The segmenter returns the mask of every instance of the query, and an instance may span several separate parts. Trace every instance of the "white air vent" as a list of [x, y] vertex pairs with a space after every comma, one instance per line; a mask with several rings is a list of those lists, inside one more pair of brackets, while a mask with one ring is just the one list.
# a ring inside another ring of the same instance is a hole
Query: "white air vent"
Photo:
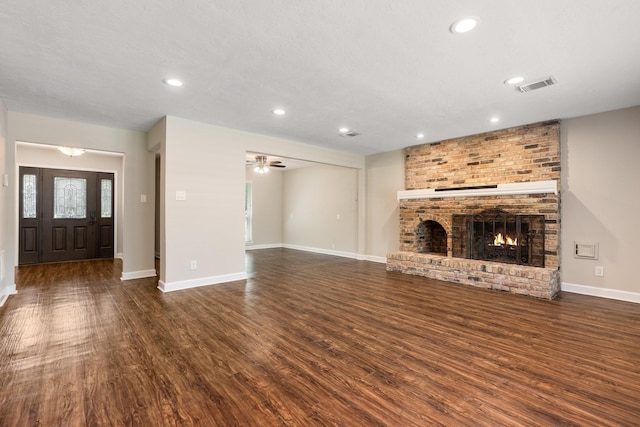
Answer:
[[574, 257], [581, 259], [598, 259], [598, 252], [599, 246], [598, 242], [582, 241], [574, 241], [575, 250]]
[[522, 92], [528, 92], [545, 87], [553, 85], [557, 83], [555, 79], [551, 76], [543, 80], [533, 82], [518, 86], [518, 90]]

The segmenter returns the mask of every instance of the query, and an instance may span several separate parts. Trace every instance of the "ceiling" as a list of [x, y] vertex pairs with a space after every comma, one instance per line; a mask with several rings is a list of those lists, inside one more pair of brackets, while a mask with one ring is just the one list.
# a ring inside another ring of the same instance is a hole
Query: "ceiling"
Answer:
[[[439, 140], [555, 118], [567, 118], [640, 105], [640, 3], [636, 0], [484, 0], [437, 1], [433, 0], [327, 0], [323, 1], [193, 0], [80, 1], [3, 0], [0, 10], [0, 95], [9, 110], [37, 114], [147, 132], [164, 114], [360, 154], [371, 154]], [[553, 76], [558, 84], [524, 94], [502, 82], [518, 74], [526, 77], [525, 83]], [[457, 19], [467, 16], [480, 17], [480, 24], [471, 33], [453, 34], [448, 28]], [[339, 137], [339, 127], [348, 127], [361, 135], [354, 137]], [[185, 83], [178, 89], [162, 82], [172, 76]], [[283, 117], [272, 114], [274, 107], [287, 110]]]

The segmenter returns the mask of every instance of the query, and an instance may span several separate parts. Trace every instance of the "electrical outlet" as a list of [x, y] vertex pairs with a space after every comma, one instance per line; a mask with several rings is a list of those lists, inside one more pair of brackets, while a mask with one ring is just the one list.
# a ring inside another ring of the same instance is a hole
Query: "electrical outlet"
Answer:
[[595, 275], [600, 277], [604, 276], [604, 267], [602, 266], [595, 266]]
[[192, 270], [198, 269], [197, 268], [197, 261], [195, 260], [191, 260], [190, 266]]

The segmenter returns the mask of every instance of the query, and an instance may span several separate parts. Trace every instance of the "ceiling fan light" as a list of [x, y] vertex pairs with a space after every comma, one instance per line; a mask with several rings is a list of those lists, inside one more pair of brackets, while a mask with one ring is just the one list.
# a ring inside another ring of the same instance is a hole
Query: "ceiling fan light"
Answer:
[[256, 165], [254, 169], [255, 172], [261, 174], [267, 173], [269, 171], [269, 167], [265, 165]]

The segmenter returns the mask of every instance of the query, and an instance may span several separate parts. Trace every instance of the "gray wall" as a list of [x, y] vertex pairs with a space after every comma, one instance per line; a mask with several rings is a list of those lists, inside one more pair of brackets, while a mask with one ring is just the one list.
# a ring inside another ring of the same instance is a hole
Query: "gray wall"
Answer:
[[[214, 126], [168, 116], [162, 120], [149, 132], [148, 146], [155, 150], [158, 145], [161, 158], [160, 199], [161, 253], [160, 288], [166, 291], [241, 279], [246, 277], [244, 261], [244, 187], [246, 179], [245, 153], [249, 151], [333, 164], [355, 169], [358, 177], [364, 167], [364, 157], [256, 134]], [[354, 227], [358, 242], [365, 229], [359, 220]], [[176, 191], [185, 191], [187, 200], [176, 200]], [[191, 268], [192, 261], [196, 261], [197, 268]]]
[[253, 207], [252, 242], [246, 244], [247, 248], [256, 247], [277, 247], [283, 244], [282, 222], [283, 190], [283, 176], [289, 172], [284, 171], [280, 171], [273, 168], [266, 174], [258, 174], [254, 172], [252, 168], [246, 168], [246, 181], [252, 183], [253, 191]]
[[318, 250], [327, 253], [339, 253], [346, 256], [357, 257], [358, 251], [358, 173], [357, 169], [325, 165], [320, 165], [292, 170], [285, 173], [283, 187], [284, 196], [283, 215], [283, 240], [286, 246]]
[[400, 225], [399, 212], [399, 204], [397, 200], [397, 190], [404, 190], [404, 164], [405, 154], [403, 149], [390, 152], [366, 156], [366, 198], [367, 202], [366, 213], [367, 222], [366, 227], [366, 253], [369, 259], [381, 262], [386, 262], [386, 253], [399, 251], [399, 229]]
[[[640, 107], [621, 110], [562, 121], [561, 136], [562, 177], [561, 236], [562, 241], [561, 266], [563, 289], [574, 289], [575, 285], [592, 287], [597, 289], [576, 289], [596, 293], [598, 289], [608, 289], [626, 292], [640, 293], [640, 280], [636, 277], [637, 245], [640, 240], [640, 226], [638, 222], [640, 211]], [[599, 242], [599, 260], [574, 259], [574, 244], [576, 240]], [[595, 266], [604, 266], [604, 276], [600, 277], [594, 275]]]

